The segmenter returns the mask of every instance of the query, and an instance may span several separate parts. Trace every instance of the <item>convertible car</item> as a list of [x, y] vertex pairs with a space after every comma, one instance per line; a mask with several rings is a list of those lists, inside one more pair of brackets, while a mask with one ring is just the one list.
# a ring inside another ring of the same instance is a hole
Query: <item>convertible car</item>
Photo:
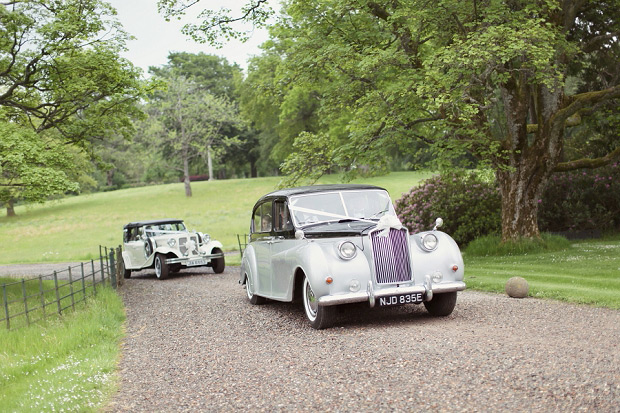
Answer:
[[122, 270], [124, 278], [130, 278], [132, 271], [137, 271], [148, 268], [154, 268], [157, 279], [167, 279], [171, 273], [179, 272], [182, 268], [204, 266], [213, 268], [215, 273], [222, 273], [225, 268], [225, 260], [221, 242], [211, 239], [210, 235], [199, 232], [188, 231], [182, 220], [178, 219], [163, 219], [157, 220], [132, 222], [125, 225], [123, 235]]
[[377, 186], [344, 184], [340, 185], [320, 185], [279, 190], [265, 195], [258, 200], [253, 208], [248, 245], [243, 253], [239, 283], [245, 286], [248, 300], [252, 304], [261, 304], [267, 299], [285, 301], [301, 300], [310, 324], [318, 330], [333, 325], [336, 305], [368, 301], [370, 307], [380, 307], [423, 303], [429, 313], [436, 316], [446, 316], [452, 313], [456, 303], [457, 292], [465, 289], [463, 260], [458, 246], [450, 236], [436, 229], [444, 222], [438, 217], [432, 230], [411, 234], [401, 224], [386, 190]]

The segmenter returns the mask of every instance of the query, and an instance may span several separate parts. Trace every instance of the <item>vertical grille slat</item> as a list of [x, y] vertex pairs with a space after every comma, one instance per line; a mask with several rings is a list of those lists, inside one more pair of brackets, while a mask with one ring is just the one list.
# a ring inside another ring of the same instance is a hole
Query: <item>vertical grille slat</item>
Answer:
[[410, 281], [412, 277], [409, 252], [407, 231], [404, 229], [399, 230], [390, 228], [388, 236], [379, 236], [383, 231], [375, 231], [370, 233], [372, 245], [376, 281], [383, 284], [388, 283], [394, 283]]

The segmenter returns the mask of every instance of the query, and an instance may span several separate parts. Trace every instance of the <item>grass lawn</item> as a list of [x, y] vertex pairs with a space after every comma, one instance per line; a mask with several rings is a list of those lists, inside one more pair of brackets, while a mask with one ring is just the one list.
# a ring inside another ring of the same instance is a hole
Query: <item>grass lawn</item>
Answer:
[[590, 304], [598, 306], [620, 309], [620, 240], [618, 236], [599, 240], [586, 240], [573, 243], [571, 248], [561, 251], [512, 256], [476, 257], [469, 257], [465, 254], [465, 278], [468, 288], [480, 290], [505, 293], [504, 287], [507, 280], [512, 277], [519, 276], [527, 280], [530, 288], [529, 295], [533, 297], [554, 299], [576, 303]]
[[[78, 261], [84, 261], [98, 258], [98, 245], [114, 247], [122, 244], [122, 226], [131, 221], [165, 218], [183, 218], [189, 228], [207, 233], [224, 244], [224, 251], [238, 250], [237, 234], [248, 233], [252, 207], [259, 197], [274, 190], [280, 181], [278, 177], [192, 182], [193, 197], [185, 197], [183, 183], [136, 188], [78, 196], [39, 205], [16, 207], [17, 217], [0, 216], [0, 264]], [[396, 172], [385, 176], [357, 180], [353, 183], [366, 183], [385, 187], [395, 200], [422, 180], [431, 176], [431, 172]], [[339, 183], [339, 176], [333, 175], [322, 178], [318, 183]], [[229, 264], [240, 263], [239, 253], [226, 257]]]
[[[89, 299], [75, 310], [68, 312], [61, 318], [51, 316], [46, 323], [9, 331], [0, 327], [0, 411], [16, 412], [71, 411], [94, 412], [102, 408], [116, 389], [117, 383], [116, 366], [119, 355], [119, 342], [122, 336], [125, 316], [121, 299], [112, 289], [99, 289], [96, 297]], [[7, 281], [0, 279], [0, 283]]]

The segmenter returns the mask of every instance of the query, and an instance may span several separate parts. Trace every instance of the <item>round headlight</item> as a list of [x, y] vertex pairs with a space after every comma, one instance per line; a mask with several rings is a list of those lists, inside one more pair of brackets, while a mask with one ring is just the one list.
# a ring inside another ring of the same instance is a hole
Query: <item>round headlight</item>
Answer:
[[203, 244], [205, 244], [209, 242], [210, 240], [210, 235], [208, 234], [200, 233], [200, 237], [201, 239]]
[[171, 248], [175, 246], [176, 244], [176, 239], [172, 238], [168, 239], [167, 243]]
[[356, 254], [356, 248], [354, 244], [352, 242], [348, 241], [343, 241], [345, 242], [340, 243], [338, 249], [339, 254], [341, 258], [348, 260], [354, 258]]
[[425, 234], [422, 239], [422, 245], [424, 249], [428, 251], [432, 251], [437, 248], [438, 242], [438, 241], [437, 237], [433, 234], [428, 233], [430, 234]]

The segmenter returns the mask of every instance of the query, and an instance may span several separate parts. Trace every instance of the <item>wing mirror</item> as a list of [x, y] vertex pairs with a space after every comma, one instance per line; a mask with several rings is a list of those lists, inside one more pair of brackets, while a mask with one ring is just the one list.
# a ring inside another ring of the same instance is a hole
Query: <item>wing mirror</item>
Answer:
[[437, 230], [439, 227], [443, 226], [444, 221], [443, 220], [442, 218], [437, 218], [435, 222], [435, 224], [433, 228], [433, 231]]

